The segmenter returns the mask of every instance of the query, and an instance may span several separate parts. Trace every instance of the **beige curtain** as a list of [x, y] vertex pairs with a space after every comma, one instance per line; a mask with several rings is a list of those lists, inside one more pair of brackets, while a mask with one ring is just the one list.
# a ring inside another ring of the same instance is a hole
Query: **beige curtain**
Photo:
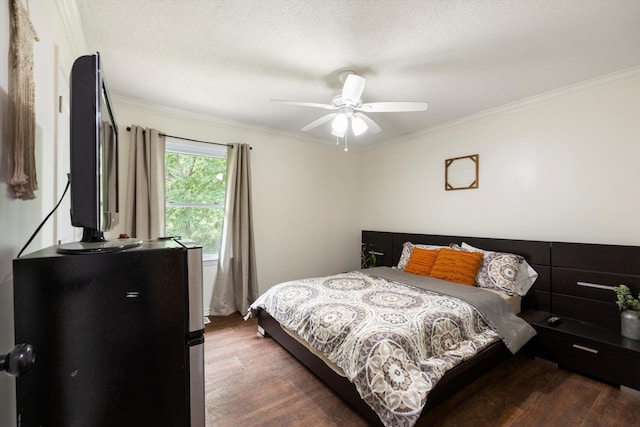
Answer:
[[130, 140], [127, 194], [127, 204], [125, 216], [125, 231], [132, 237], [145, 240], [154, 239], [165, 235], [165, 136], [154, 129], [144, 129], [139, 126], [131, 125]]
[[119, 184], [118, 177], [118, 148], [116, 142], [116, 134], [110, 122], [103, 120], [101, 128], [103, 146], [101, 160], [101, 176], [103, 192], [103, 210], [109, 214], [103, 219], [110, 222], [104, 226], [108, 229], [112, 229], [114, 225], [111, 222], [115, 217], [114, 213], [119, 212], [118, 189]]
[[219, 256], [217, 275], [214, 284], [211, 308], [211, 315], [228, 315], [236, 311], [246, 313], [250, 304], [257, 298], [258, 294], [252, 214], [250, 167], [250, 147], [246, 144], [231, 144], [228, 149], [227, 160], [227, 181], [224, 218], [221, 245]]

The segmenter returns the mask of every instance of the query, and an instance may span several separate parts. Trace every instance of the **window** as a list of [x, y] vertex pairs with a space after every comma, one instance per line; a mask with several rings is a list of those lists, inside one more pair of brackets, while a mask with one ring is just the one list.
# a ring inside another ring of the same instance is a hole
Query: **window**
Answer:
[[166, 141], [165, 168], [166, 184], [166, 234], [170, 236], [179, 236], [183, 239], [195, 241], [203, 246], [203, 258], [214, 259], [219, 252], [223, 221], [226, 184], [226, 147], [217, 145], [180, 140], [168, 137]]

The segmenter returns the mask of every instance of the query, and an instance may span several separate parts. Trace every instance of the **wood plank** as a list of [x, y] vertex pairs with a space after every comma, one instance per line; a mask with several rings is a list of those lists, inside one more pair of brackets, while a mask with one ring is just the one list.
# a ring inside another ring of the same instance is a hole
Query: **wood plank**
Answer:
[[262, 338], [257, 333], [257, 319], [250, 319], [246, 322], [237, 313], [224, 317], [211, 317], [212, 322], [205, 327], [205, 364], [206, 418], [207, 426], [223, 427], [230, 426], [341, 426], [367, 426], [366, 422], [337, 397], [321, 381], [311, 374], [287, 352], [270, 338]]
[[[207, 325], [205, 335], [206, 418], [208, 427], [255, 426], [273, 427], [280, 426], [367, 426], [366, 422], [294, 358], [271, 339], [258, 337], [256, 318], [246, 321], [237, 313], [226, 317], [211, 317], [212, 323]], [[503, 426], [528, 427], [568, 425], [598, 427], [617, 425], [634, 425], [640, 417], [640, 392], [624, 390], [557, 367], [550, 362], [519, 354], [494, 367], [472, 384], [435, 409], [420, 425], [453, 426], [468, 425], [494, 427]]]
[[574, 243], [552, 242], [552, 265], [562, 267], [595, 271], [604, 271], [612, 273], [635, 275], [640, 275], [640, 246], [630, 246]]

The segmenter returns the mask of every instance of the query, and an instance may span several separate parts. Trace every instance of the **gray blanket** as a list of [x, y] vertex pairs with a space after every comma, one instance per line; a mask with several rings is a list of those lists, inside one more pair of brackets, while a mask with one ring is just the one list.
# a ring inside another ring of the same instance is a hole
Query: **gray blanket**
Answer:
[[495, 293], [478, 288], [464, 285], [452, 286], [450, 282], [426, 276], [420, 276], [407, 273], [401, 270], [388, 267], [376, 267], [363, 270], [360, 272], [373, 276], [380, 277], [393, 281], [407, 284], [460, 299], [470, 304], [479, 311], [485, 322], [496, 330], [509, 350], [514, 354], [536, 334], [535, 330], [525, 321], [511, 312], [505, 301]]

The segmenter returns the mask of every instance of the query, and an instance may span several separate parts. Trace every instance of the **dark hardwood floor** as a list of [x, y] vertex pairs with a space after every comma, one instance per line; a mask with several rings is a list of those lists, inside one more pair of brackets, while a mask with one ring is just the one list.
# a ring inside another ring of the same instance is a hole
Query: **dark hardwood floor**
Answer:
[[[257, 335], [257, 322], [254, 318], [245, 322], [239, 313], [224, 317], [212, 317], [205, 333], [206, 418], [208, 427], [239, 426], [247, 427], [256, 426], [367, 426], [365, 422], [319, 380], [270, 338], [262, 338]], [[515, 427], [568, 426], [594, 427], [599, 426], [640, 426], [640, 392], [628, 389], [624, 390], [556, 367], [545, 360], [518, 355], [494, 368], [430, 414], [425, 425], [436, 426], [511, 426]], [[628, 369], [640, 369], [636, 365]]]

